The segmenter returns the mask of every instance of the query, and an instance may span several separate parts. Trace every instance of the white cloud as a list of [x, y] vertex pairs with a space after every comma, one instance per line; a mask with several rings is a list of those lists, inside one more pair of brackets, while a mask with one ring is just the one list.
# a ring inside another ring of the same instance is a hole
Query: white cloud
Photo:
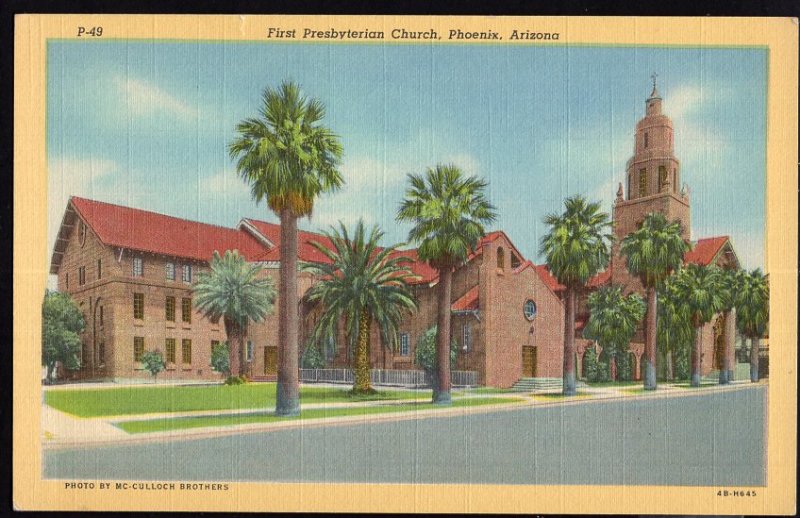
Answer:
[[235, 198], [250, 198], [250, 189], [246, 183], [242, 179], [238, 177], [234, 171], [228, 170], [223, 170], [213, 175], [200, 178], [198, 186], [201, 195], [211, 197], [225, 196]]
[[159, 87], [141, 79], [121, 76], [114, 77], [114, 82], [125, 97], [130, 115], [147, 116], [159, 113], [166, 112], [185, 118], [190, 118], [197, 115], [197, 109], [191, 107], [182, 100], [176, 97]]

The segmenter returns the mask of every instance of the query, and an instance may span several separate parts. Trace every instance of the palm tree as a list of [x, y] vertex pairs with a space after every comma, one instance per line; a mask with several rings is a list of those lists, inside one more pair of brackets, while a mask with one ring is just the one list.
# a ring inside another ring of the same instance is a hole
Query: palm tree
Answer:
[[737, 317], [737, 324], [741, 333], [751, 340], [750, 361], [750, 376], [752, 382], [759, 382], [759, 341], [766, 333], [769, 320], [769, 285], [768, 276], [763, 274], [760, 269], [756, 269], [751, 272], [745, 272], [740, 278], [740, 283], [734, 299]]
[[397, 221], [412, 222], [414, 226], [409, 233], [409, 241], [418, 244], [418, 257], [438, 270], [437, 335], [436, 339], [437, 363], [438, 390], [434, 390], [433, 403], [451, 405], [451, 388], [449, 353], [450, 340], [452, 273], [454, 268], [465, 261], [485, 233], [484, 226], [496, 220], [495, 208], [485, 197], [487, 182], [473, 176], [467, 178], [457, 166], [440, 164], [433, 168], [429, 168], [424, 175], [408, 174], [409, 186], [397, 214]]
[[587, 304], [591, 314], [584, 330], [584, 336], [588, 339], [596, 341], [611, 358], [618, 363], [620, 358], [629, 353], [629, 343], [642, 319], [645, 312], [645, 303], [636, 293], [624, 297], [621, 286], [611, 285], [602, 287], [588, 296]]
[[719, 384], [727, 384], [732, 380], [733, 372], [733, 368], [730, 363], [730, 359], [733, 354], [735, 335], [735, 297], [742, 279], [743, 271], [736, 269], [726, 269], [721, 270], [721, 280], [725, 288], [724, 292], [725, 296], [723, 300], [724, 328], [723, 333], [724, 347], [722, 353], [722, 360], [719, 371]]
[[280, 218], [279, 325], [278, 378], [276, 404], [276, 414], [282, 416], [299, 415], [298, 324], [297, 250], [297, 219], [312, 214], [315, 200], [319, 195], [337, 190], [344, 183], [337, 168], [343, 153], [339, 138], [320, 122], [325, 114], [325, 107], [318, 99], [309, 99], [301, 94], [298, 86], [291, 82], [284, 82], [277, 91], [269, 87], [264, 90], [258, 118], [247, 118], [236, 125], [238, 136], [229, 144], [229, 155], [236, 160], [237, 173], [250, 185], [252, 197], [258, 202], [266, 198], [268, 207]]
[[271, 277], [259, 277], [261, 269], [257, 264], [248, 264], [238, 251], [226, 250], [223, 257], [215, 250], [210, 263], [210, 270], [199, 274], [193, 289], [196, 307], [211, 321], [223, 320], [229, 345], [229, 361], [231, 376], [241, 376], [245, 374], [244, 347], [244, 334], [249, 321], [261, 322], [272, 309], [275, 297], [275, 291]]
[[640, 228], [625, 237], [621, 246], [621, 252], [627, 259], [627, 268], [630, 273], [639, 277], [646, 291], [647, 297], [647, 307], [645, 329], [644, 367], [645, 372], [643, 384], [646, 390], [656, 390], [656, 382], [657, 288], [670, 274], [682, 265], [685, 253], [690, 249], [689, 245], [682, 237], [682, 227], [679, 221], [668, 222], [662, 213], [650, 213], [645, 218]]
[[666, 362], [667, 380], [674, 380], [676, 375], [676, 359], [679, 353], [683, 355], [691, 348], [693, 337], [693, 331], [688, 312], [680, 299], [674, 283], [675, 276], [669, 276], [658, 290], [657, 329], [658, 350], [663, 352]]
[[696, 264], [690, 264], [679, 271], [675, 279], [675, 286], [676, 294], [681, 302], [685, 307], [694, 330], [694, 345], [692, 353], [692, 361], [691, 386], [700, 387], [702, 353], [702, 336], [701, 329], [703, 325], [711, 321], [713, 317], [724, 309], [726, 290], [720, 269], [713, 266], [704, 266]]
[[561, 215], [550, 214], [543, 220], [551, 229], [542, 239], [540, 252], [544, 254], [550, 271], [566, 289], [566, 299], [563, 371], [563, 394], [567, 396], [576, 394], [575, 353], [575, 302], [578, 291], [583, 289], [590, 278], [608, 266], [611, 239], [609, 216], [600, 210], [600, 204], [596, 202], [588, 202], [580, 195], [565, 199], [565, 210]]
[[323, 311], [312, 333], [312, 339], [319, 342], [336, 336], [339, 326], [343, 321], [351, 350], [355, 349], [355, 371], [353, 393], [362, 394], [374, 392], [370, 384], [370, 330], [373, 322], [377, 323], [383, 345], [388, 347], [397, 342], [398, 327], [405, 313], [416, 310], [417, 304], [407, 282], [417, 278], [406, 265], [410, 262], [408, 258], [395, 253], [399, 244], [382, 249], [377, 246], [383, 234], [376, 225], [366, 234], [363, 222], [358, 220], [352, 239], [341, 221], [339, 231], [332, 227], [330, 232], [323, 233], [331, 242], [331, 249], [313, 240], [311, 244], [329, 259], [331, 263], [303, 263], [302, 269], [322, 279], [308, 291], [308, 301], [321, 303]]

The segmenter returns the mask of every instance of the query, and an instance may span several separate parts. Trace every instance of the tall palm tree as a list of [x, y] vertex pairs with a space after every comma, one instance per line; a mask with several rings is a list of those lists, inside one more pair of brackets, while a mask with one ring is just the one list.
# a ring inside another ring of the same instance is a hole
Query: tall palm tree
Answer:
[[689, 264], [678, 272], [674, 282], [677, 295], [685, 307], [694, 330], [694, 345], [692, 353], [692, 362], [691, 385], [699, 388], [702, 368], [702, 326], [712, 320], [714, 316], [723, 310], [727, 293], [720, 269], [713, 266], [704, 266], [696, 264]]
[[730, 363], [730, 359], [733, 354], [735, 335], [735, 321], [736, 317], [735, 308], [735, 297], [742, 279], [743, 271], [736, 269], [732, 269], [727, 268], [721, 270], [721, 281], [725, 288], [724, 292], [723, 305], [722, 311], [724, 320], [722, 361], [719, 367], [719, 384], [727, 384], [732, 381], [733, 367]]
[[760, 269], [756, 269], [751, 272], [744, 273], [740, 278], [740, 283], [734, 299], [737, 317], [737, 325], [741, 333], [751, 340], [750, 361], [750, 376], [752, 382], [757, 382], [759, 378], [759, 341], [766, 333], [769, 321], [769, 283], [768, 276], [763, 274]]
[[563, 372], [563, 395], [576, 395], [575, 351], [575, 310], [577, 292], [583, 289], [590, 278], [608, 266], [612, 236], [609, 231], [611, 225], [608, 214], [600, 210], [600, 204], [596, 202], [588, 202], [580, 195], [565, 199], [565, 211], [560, 215], [551, 213], [543, 220], [551, 229], [542, 239], [540, 252], [544, 254], [550, 271], [566, 289], [566, 299]]
[[278, 381], [277, 385], [276, 414], [282, 416], [299, 415], [298, 324], [297, 247], [297, 219], [312, 214], [315, 200], [319, 195], [337, 190], [343, 183], [338, 167], [342, 154], [342, 147], [338, 137], [321, 123], [325, 113], [324, 105], [317, 99], [309, 99], [302, 95], [297, 84], [285, 81], [278, 90], [266, 88], [263, 93], [259, 117], [245, 119], [236, 125], [238, 136], [229, 144], [229, 155], [235, 160], [238, 174], [250, 185], [252, 197], [259, 202], [266, 198], [268, 207], [279, 216], [281, 229], [280, 252]]
[[275, 289], [270, 277], [258, 277], [261, 269], [257, 264], [248, 264], [238, 251], [226, 250], [222, 257], [218, 251], [214, 251], [210, 264], [210, 270], [199, 274], [193, 289], [196, 307], [211, 321], [223, 319], [229, 346], [229, 358], [230, 372], [232, 376], [240, 376], [245, 374], [244, 347], [244, 334], [249, 321], [261, 321], [272, 309], [275, 297]]
[[645, 372], [643, 384], [646, 390], [656, 390], [656, 382], [657, 288], [672, 272], [680, 268], [685, 254], [691, 246], [682, 238], [682, 227], [679, 221], [668, 222], [662, 213], [650, 213], [645, 218], [640, 228], [626, 236], [622, 242], [620, 251], [627, 259], [627, 268], [630, 273], [639, 277], [646, 291], [647, 297], [647, 307], [645, 329], [644, 367]]
[[410, 222], [414, 225], [409, 234], [409, 241], [418, 244], [418, 257], [438, 270], [437, 336], [436, 340], [438, 389], [433, 392], [433, 403], [451, 405], [451, 388], [449, 353], [450, 339], [452, 275], [453, 269], [467, 259], [485, 233], [484, 226], [496, 220], [495, 207], [486, 199], [485, 190], [489, 183], [473, 176], [467, 178], [457, 166], [440, 164], [424, 173], [408, 175], [409, 186], [397, 214], [397, 221]]
[[375, 225], [367, 235], [363, 223], [360, 219], [351, 238], [342, 222], [338, 231], [334, 228], [323, 234], [330, 240], [331, 249], [313, 240], [311, 244], [329, 259], [331, 263], [303, 263], [302, 269], [322, 279], [310, 289], [307, 296], [309, 301], [321, 303], [322, 313], [312, 333], [312, 338], [317, 342], [336, 337], [339, 326], [343, 321], [351, 350], [355, 349], [355, 371], [353, 392], [361, 394], [374, 392], [370, 383], [370, 332], [373, 322], [377, 323], [383, 345], [389, 347], [397, 341], [398, 326], [406, 313], [416, 310], [417, 304], [407, 282], [416, 278], [407, 265], [410, 259], [395, 253], [399, 244], [382, 249], [377, 246], [384, 233]]
[[584, 336], [588, 339], [596, 341], [611, 358], [619, 364], [621, 357], [628, 354], [630, 341], [633, 336], [645, 313], [645, 304], [641, 297], [635, 294], [624, 296], [621, 287], [617, 285], [612, 285], [603, 287], [588, 296], [587, 304], [591, 314], [584, 330]]
[[669, 276], [658, 290], [657, 327], [657, 334], [658, 350], [663, 352], [666, 359], [667, 380], [674, 380], [676, 375], [676, 359], [679, 354], [683, 355], [692, 348], [693, 330], [686, 307], [682, 302], [674, 284], [675, 276]]

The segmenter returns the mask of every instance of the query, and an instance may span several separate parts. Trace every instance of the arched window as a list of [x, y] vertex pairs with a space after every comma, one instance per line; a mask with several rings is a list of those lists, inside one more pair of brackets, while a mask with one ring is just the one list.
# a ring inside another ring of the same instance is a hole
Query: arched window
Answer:
[[644, 147], [645, 149], [648, 148], [649, 142], [649, 136], [647, 132], [645, 132], [644, 135]]
[[504, 263], [505, 255], [504, 250], [502, 247], [498, 247], [497, 252], [497, 268], [501, 270], [504, 270]]
[[639, 196], [645, 196], [647, 193], [647, 180], [646, 169], [640, 169], [639, 174]]

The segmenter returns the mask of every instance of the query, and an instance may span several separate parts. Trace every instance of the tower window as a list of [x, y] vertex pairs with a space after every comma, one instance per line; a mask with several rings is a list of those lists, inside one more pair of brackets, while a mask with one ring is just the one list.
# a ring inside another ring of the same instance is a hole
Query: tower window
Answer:
[[659, 166], [659, 191], [661, 191], [664, 185], [667, 181], [667, 171], [665, 166]]
[[500, 271], [504, 269], [504, 249], [500, 246], [497, 250], [497, 267]]
[[645, 132], [644, 135], [644, 147], [645, 149], [648, 148], [649, 142], [649, 136], [647, 132]]
[[639, 196], [645, 196], [647, 193], [647, 180], [646, 169], [640, 169], [639, 174]]
[[672, 183], [673, 191], [677, 191], [677, 169], [673, 169], [673, 176]]

